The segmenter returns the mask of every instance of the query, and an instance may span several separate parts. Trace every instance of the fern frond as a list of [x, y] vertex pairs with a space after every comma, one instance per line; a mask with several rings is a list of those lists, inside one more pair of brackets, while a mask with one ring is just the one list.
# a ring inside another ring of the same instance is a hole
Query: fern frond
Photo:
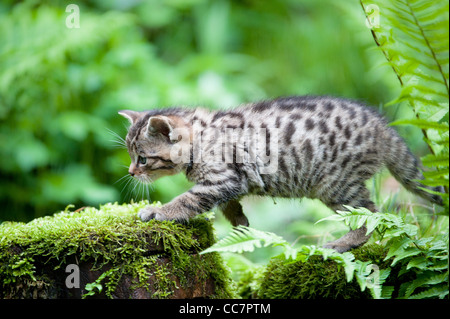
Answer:
[[412, 299], [421, 299], [437, 297], [441, 299], [445, 298], [449, 293], [449, 291], [448, 284], [442, 284], [438, 286], [434, 286], [420, 293], [413, 295], [408, 298]]
[[435, 129], [440, 131], [444, 131], [444, 132], [449, 130], [449, 126], [448, 123], [437, 123], [437, 122], [420, 119], [405, 119], [401, 120], [398, 120], [389, 124], [392, 126], [401, 125], [413, 125], [423, 129]]
[[448, 77], [449, 71], [448, 12], [449, 8], [448, 1], [440, 0], [431, 2], [424, 0], [401, 0], [395, 1], [381, 0], [371, 1], [361, 0], [361, 5], [365, 9], [368, 4], [375, 4], [379, 7], [380, 19], [380, 27], [372, 31], [375, 41], [387, 59], [397, 76], [403, 89], [402, 91], [401, 100], [409, 100], [419, 118], [426, 119], [430, 107], [440, 108], [439, 101], [448, 102], [449, 90]]
[[203, 254], [213, 252], [230, 252], [241, 253], [245, 251], [248, 252], [252, 252], [256, 248], [272, 246], [290, 246], [282, 237], [270, 232], [266, 232], [244, 226], [238, 226], [231, 231], [229, 235], [199, 254]]
[[[386, 106], [407, 101], [417, 117], [413, 120], [403, 120], [394, 122], [393, 125], [413, 125], [421, 129], [428, 144], [432, 157], [424, 157], [424, 165], [434, 167], [443, 172], [435, 178], [428, 177], [429, 181], [423, 183], [429, 185], [444, 186], [448, 195], [448, 182], [443, 185], [436, 185], [443, 180], [448, 180], [448, 146], [448, 142], [449, 60], [449, 2], [445, 0], [428, 1], [424, 0], [398, 0], [394, 1], [384, 0], [359, 0], [364, 11], [368, 4], [379, 6], [380, 26], [371, 32], [377, 45], [383, 53], [398, 79], [402, 88], [399, 97]], [[448, 207], [448, 200], [444, 206]], [[443, 134], [444, 138], [440, 138]]]
[[444, 154], [446, 153], [437, 155], [430, 154], [426, 156], [422, 157], [422, 164], [429, 167], [436, 166], [448, 167], [449, 161], [449, 154]]
[[[446, 285], [447, 293], [448, 295], [448, 272], [443, 272], [445, 273], [441, 273], [434, 275], [429, 275], [427, 276], [423, 275], [419, 278], [411, 282], [407, 287], [405, 291], [405, 298], [418, 299], [427, 298], [439, 296], [444, 295], [442, 294], [446, 292], [441, 288]], [[431, 287], [431, 288], [421, 292], [414, 295], [413, 294], [417, 288], [424, 287]]]

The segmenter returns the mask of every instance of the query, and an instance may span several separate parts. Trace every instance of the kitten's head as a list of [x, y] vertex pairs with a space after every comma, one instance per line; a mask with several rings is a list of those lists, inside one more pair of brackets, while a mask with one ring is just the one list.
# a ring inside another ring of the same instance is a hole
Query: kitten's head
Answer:
[[[181, 171], [189, 161], [186, 156], [180, 157], [180, 145], [189, 145], [189, 126], [181, 117], [174, 115], [152, 115], [152, 112], [140, 112], [125, 110], [118, 113], [130, 121], [131, 125], [126, 138], [126, 145], [131, 159], [131, 163], [129, 169], [129, 174], [143, 182], [151, 182], [161, 177], [175, 174]], [[186, 138], [186, 131], [188, 135]]]

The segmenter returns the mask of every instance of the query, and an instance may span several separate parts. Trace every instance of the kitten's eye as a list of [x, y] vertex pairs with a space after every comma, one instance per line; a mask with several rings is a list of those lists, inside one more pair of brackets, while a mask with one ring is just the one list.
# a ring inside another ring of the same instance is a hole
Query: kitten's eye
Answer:
[[138, 163], [144, 165], [148, 164], [147, 163], [147, 159], [148, 158], [144, 157], [139, 156], [138, 159]]

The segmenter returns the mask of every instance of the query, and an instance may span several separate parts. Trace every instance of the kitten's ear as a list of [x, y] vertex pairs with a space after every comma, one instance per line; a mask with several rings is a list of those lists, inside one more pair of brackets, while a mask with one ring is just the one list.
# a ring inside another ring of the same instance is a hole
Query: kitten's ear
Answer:
[[130, 110], [121, 110], [123, 111], [119, 111], [118, 113], [129, 120], [131, 124], [134, 124], [140, 116], [140, 112], [138, 112]]
[[155, 134], [159, 133], [163, 135], [168, 137], [170, 140], [170, 135], [173, 129], [173, 127], [168, 118], [164, 116], [154, 116], [149, 118], [147, 129], [147, 134]]

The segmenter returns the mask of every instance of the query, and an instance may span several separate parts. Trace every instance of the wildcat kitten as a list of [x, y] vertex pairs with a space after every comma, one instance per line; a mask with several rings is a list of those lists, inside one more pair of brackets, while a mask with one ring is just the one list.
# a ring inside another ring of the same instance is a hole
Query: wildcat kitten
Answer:
[[[442, 198], [420, 189], [422, 187], [443, 192], [442, 188], [430, 188], [416, 181], [424, 179], [417, 162], [402, 139], [375, 111], [355, 101], [329, 97], [302, 96], [278, 99], [245, 105], [229, 111], [208, 111], [204, 109], [171, 108], [140, 112], [126, 110], [118, 112], [132, 123], [125, 140], [132, 161], [128, 172], [136, 178], [146, 182], [168, 175], [184, 172], [189, 180], [196, 183], [191, 189], [159, 208], [147, 206], [137, 214], [144, 222], [151, 219], [164, 220], [185, 220], [219, 205], [228, 220], [235, 226], [249, 224], [238, 200], [246, 195], [259, 195], [291, 198], [298, 197], [318, 198], [333, 210], [344, 210], [343, 205], [367, 208], [373, 212], [377, 210], [364, 183], [385, 164], [393, 175], [409, 190], [437, 204], [442, 205]], [[341, 252], [363, 245], [369, 238], [364, 226], [359, 229], [352, 230], [341, 238], [324, 246]]]

